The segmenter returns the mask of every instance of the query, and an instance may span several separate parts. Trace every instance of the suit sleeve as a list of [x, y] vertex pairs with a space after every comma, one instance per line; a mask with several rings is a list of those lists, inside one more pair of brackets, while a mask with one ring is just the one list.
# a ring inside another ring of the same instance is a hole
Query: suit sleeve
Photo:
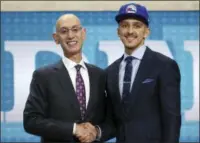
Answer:
[[161, 105], [162, 125], [162, 139], [163, 143], [178, 143], [179, 141], [180, 132], [181, 122], [181, 107], [180, 88], [180, 72], [177, 63], [174, 61], [171, 62], [166, 66], [164, 70], [162, 70], [159, 80], [160, 84], [159, 83]]
[[[115, 133], [116, 135], [116, 127], [114, 117], [112, 103], [110, 98], [107, 94], [105, 90], [105, 97], [106, 96], [105, 100], [106, 106], [106, 113], [105, 120], [100, 126], [99, 124], [101, 131], [101, 135], [102, 135], [100, 139], [100, 141], [106, 141], [116, 136]], [[105, 89], [106, 89], [106, 77], [104, 74], [104, 78], [101, 79], [105, 79], [104, 82]]]
[[59, 140], [59, 139], [66, 140], [72, 140], [73, 136], [72, 134], [73, 130], [73, 123], [58, 121], [54, 119], [48, 118], [47, 114], [49, 107], [48, 98], [47, 81], [44, 77], [44, 73], [36, 71], [33, 73], [33, 77], [30, 86], [30, 91], [25, 107], [23, 115], [23, 123], [25, 131], [32, 134], [40, 136], [44, 138]]

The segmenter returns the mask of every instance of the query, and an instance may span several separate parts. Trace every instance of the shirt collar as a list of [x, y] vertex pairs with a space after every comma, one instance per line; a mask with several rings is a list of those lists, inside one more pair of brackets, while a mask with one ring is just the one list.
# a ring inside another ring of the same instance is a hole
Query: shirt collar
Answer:
[[[141, 60], [142, 59], [146, 49], [146, 46], [144, 45], [141, 46], [135, 49], [133, 53], [130, 55], [137, 59]], [[131, 56], [126, 53], [124, 53], [124, 60], [127, 56]]]
[[[77, 65], [77, 63], [73, 61], [66, 57], [63, 57], [62, 60], [64, 64], [68, 71], [69, 70], [73, 68]], [[83, 60], [83, 58], [78, 64], [82, 66], [84, 68], [82, 69], [87, 69], [85, 64]]]

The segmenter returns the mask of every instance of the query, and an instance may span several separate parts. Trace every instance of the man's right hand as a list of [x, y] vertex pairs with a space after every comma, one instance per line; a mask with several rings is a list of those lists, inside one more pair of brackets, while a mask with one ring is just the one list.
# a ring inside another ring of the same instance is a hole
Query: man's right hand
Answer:
[[91, 142], [95, 140], [97, 135], [97, 133], [96, 129], [92, 124], [88, 123], [84, 123], [80, 124], [76, 124], [76, 129], [75, 136], [82, 142]]

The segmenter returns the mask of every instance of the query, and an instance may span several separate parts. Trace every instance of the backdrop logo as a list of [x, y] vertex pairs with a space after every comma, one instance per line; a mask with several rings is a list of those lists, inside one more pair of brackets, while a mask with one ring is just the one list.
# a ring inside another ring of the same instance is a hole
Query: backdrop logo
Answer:
[[[14, 105], [13, 109], [5, 114], [6, 115], [1, 114], [1, 118], [5, 118], [7, 122], [21, 122], [23, 118], [22, 117], [22, 112], [24, 108], [25, 102], [29, 93], [29, 87], [32, 76], [32, 74], [35, 69], [35, 63], [36, 59], [35, 58], [38, 53], [42, 51], [48, 51], [54, 53], [58, 55], [63, 56], [61, 48], [55, 48], [56, 44], [52, 41], [42, 41], [44, 42], [38, 41], [5, 41], [5, 50], [11, 53], [13, 57], [14, 63], [14, 67], [13, 72], [14, 76]], [[199, 47], [199, 41], [185, 41], [184, 43], [185, 51], [189, 51], [193, 58], [193, 85], [194, 85], [193, 105], [191, 109], [185, 111], [185, 119], [188, 121], [199, 121], [199, 79], [199, 50], [198, 45]], [[99, 41], [99, 50], [107, 54], [108, 61], [107, 65], [109, 65], [123, 54], [123, 44], [119, 41]], [[174, 59], [173, 54], [171, 53], [167, 44], [165, 41], [158, 41], [152, 40], [145, 43], [153, 50], [161, 53], [173, 59]], [[86, 62], [89, 62], [86, 56], [83, 53], [83, 57]], [[112, 52], [115, 51], [115, 53]], [[22, 67], [23, 64], [23, 69]]]

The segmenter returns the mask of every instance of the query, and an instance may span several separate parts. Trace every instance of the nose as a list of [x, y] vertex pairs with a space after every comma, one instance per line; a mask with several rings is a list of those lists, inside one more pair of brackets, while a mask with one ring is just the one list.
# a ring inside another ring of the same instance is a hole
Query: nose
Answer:
[[74, 38], [74, 34], [70, 29], [67, 34], [67, 37], [70, 39]]
[[128, 28], [128, 33], [131, 34], [134, 32], [134, 29], [131, 27]]

